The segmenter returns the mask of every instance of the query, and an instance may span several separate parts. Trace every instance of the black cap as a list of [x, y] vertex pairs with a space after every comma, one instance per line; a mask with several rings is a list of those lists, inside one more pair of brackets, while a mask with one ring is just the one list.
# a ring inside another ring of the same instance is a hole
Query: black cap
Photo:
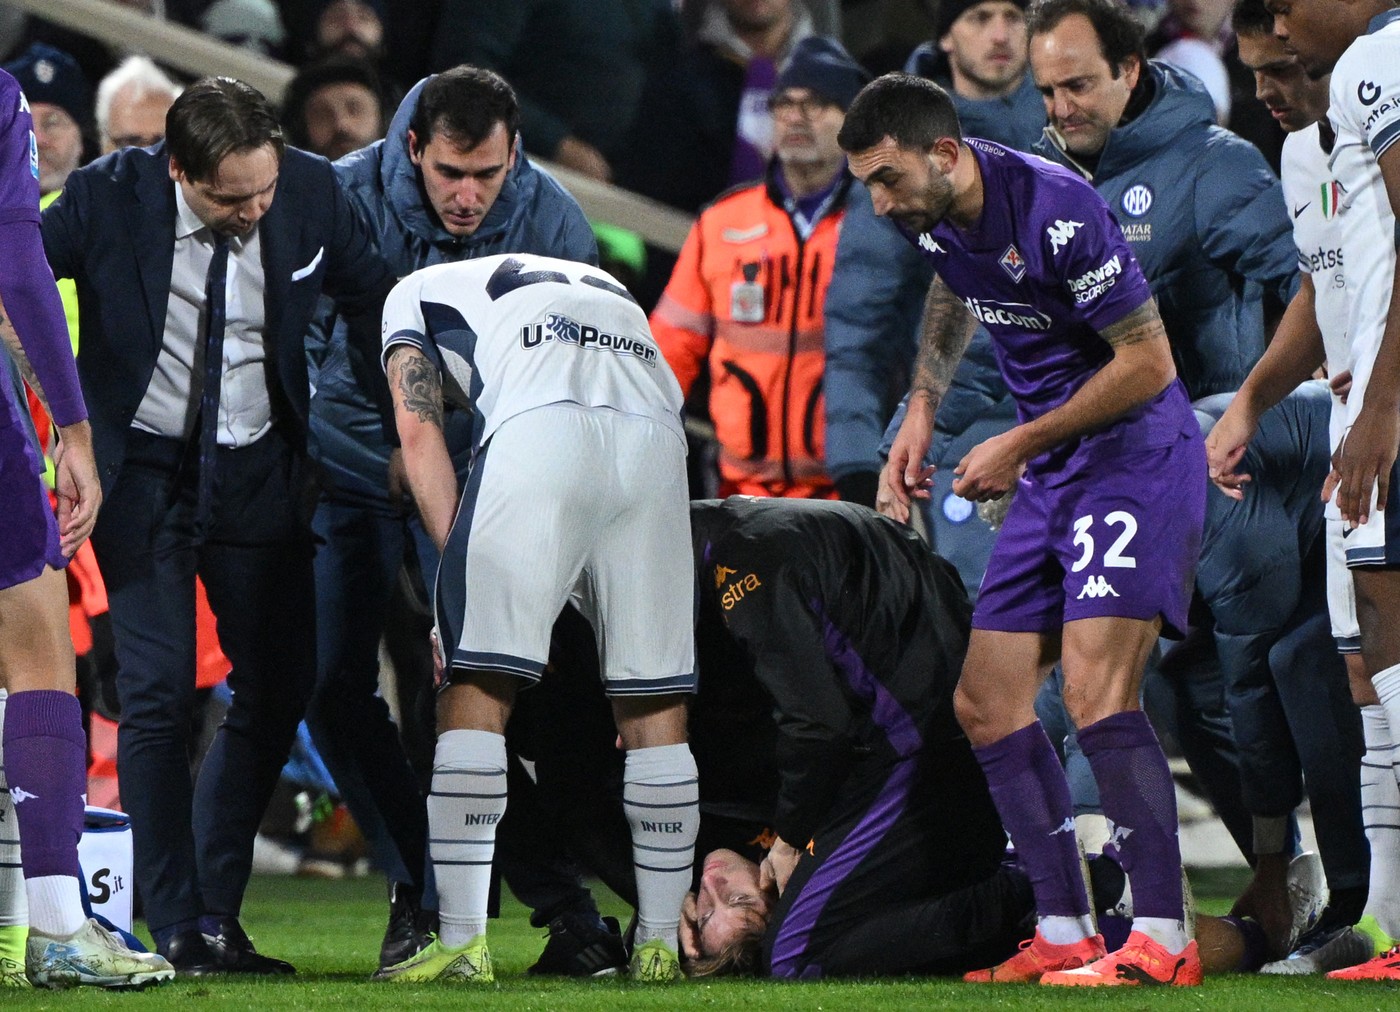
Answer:
[[3, 68], [16, 78], [30, 103], [43, 103], [58, 106], [68, 113], [82, 129], [91, 122], [93, 95], [86, 78], [74, 58], [67, 53], [43, 43], [35, 43], [20, 57]]
[[779, 75], [774, 86], [774, 93], [790, 88], [805, 88], [846, 110], [859, 92], [870, 79], [869, 75], [835, 39], [822, 36], [810, 36], [797, 43], [788, 62]]
[[[985, 2], [994, 2], [994, 0], [941, 0], [938, 12], [938, 24], [936, 38], [940, 39], [947, 34], [956, 20], [965, 12]], [[1029, 5], [1029, 0], [1001, 0], [1001, 2], [1009, 2], [1025, 11]]]

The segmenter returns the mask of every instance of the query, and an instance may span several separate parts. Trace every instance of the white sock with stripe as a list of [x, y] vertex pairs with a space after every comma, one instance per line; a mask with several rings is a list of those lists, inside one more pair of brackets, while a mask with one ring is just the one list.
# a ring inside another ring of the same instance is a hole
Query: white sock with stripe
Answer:
[[497, 825], [506, 811], [506, 749], [504, 736], [484, 731], [452, 730], [440, 734], [436, 746], [432, 784], [428, 802], [429, 847], [439, 891], [440, 941], [448, 948], [458, 948], [485, 932]]
[[678, 953], [679, 910], [690, 886], [695, 844], [699, 829], [698, 776], [695, 761], [687, 743], [631, 750], [626, 755], [624, 774], [624, 809], [631, 831], [638, 896], [637, 945], [658, 939]]
[[1361, 796], [1366, 835], [1371, 848], [1371, 866], [1368, 897], [1365, 913], [1374, 917], [1384, 931], [1393, 938], [1400, 937], [1400, 790], [1395, 773], [1400, 754], [1385, 709], [1377, 704], [1361, 707], [1366, 748], [1361, 767]]

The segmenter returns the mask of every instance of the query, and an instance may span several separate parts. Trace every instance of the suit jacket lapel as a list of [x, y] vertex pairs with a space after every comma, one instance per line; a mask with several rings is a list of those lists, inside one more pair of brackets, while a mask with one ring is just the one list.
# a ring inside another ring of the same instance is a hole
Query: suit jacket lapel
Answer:
[[168, 158], [160, 157], [154, 160], [139, 160], [134, 200], [127, 208], [128, 235], [132, 237], [133, 253], [148, 315], [150, 340], [154, 353], [158, 354], [162, 346], [173, 261], [176, 209], [173, 184], [168, 175]]

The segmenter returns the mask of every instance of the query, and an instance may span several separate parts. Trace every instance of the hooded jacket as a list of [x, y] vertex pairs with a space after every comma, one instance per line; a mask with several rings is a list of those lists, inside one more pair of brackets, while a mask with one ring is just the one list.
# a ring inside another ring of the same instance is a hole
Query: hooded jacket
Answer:
[[[355, 210], [367, 224], [384, 257], [400, 277], [427, 266], [508, 252], [533, 253], [598, 264], [595, 236], [577, 203], [554, 179], [528, 162], [517, 141], [517, 158], [498, 197], [477, 230], [467, 238], [450, 235], [431, 208], [416, 167], [410, 159], [407, 132], [426, 78], [410, 91], [395, 114], [385, 138], [342, 158], [333, 166]], [[313, 393], [310, 418], [310, 448], [319, 465], [326, 494], [388, 509], [387, 465], [390, 449], [380, 432], [380, 416], [361, 379], [380, 369], [379, 362], [366, 362], [346, 341], [342, 323], [332, 328], [329, 312], [324, 313], [307, 339]], [[461, 475], [469, 464], [470, 412], [447, 410], [444, 431]]]

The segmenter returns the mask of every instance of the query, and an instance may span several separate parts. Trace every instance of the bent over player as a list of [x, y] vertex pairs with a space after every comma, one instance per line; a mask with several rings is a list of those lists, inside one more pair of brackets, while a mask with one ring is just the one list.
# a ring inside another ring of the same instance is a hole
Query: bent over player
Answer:
[[[39, 227], [37, 157], [30, 109], [14, 78], [0, 70], [0, 334], [59, 430], [55, 462], [59, 517], [55, 519], [40, 477], [40, 463], [21, 410], [0, 386], [0, 514], [5, 517], [0, 543], [0, 689], [0, 719], [3, 759], [0, 763], [0, 856], [0, 884], [0, 987], [34, 985], [138, 987], [174, 978], [174, 968], [161, 956], [134, 952], [84, 912], [77, 845], [83, 829], [87, 755], [80, 705], [73, 694], [76, 672], [67, 619], [68, 593], [63, 567], [92, 531], [101, 497], [91, 435], [57, 290], [43, 253]], [[23, 954], [11, 944], [24, 936], [16, 906], [28, 899], [28, 940]], [[23, 886], [12, 880], [16, 867], [22, 868]], [[18, 858], [12, 828], [17, 822]]]
[[[1200, 983], [1201, 961], [1185, 927], [1174, 793], [1166, 760], [1137, 699], [1145, 661], [1159, 634], [1181, 635], [1201, 540], [1206, 472], [1202, 441], [1147, 284], [1111, 213], [1089, 185], [1066, 170], [985, 141], [963, 138], [951, 101], [936, 84], [906, 75], [887, 75], [868, 86], [852, 106], [840, 137], [853, 173], [869, 187], [876, 212], [890, 217], [935, 265], [907, 414], [882, 475], [877, 501], [883, 511], [904, 520], [911, 496], [926, 497], [931, 469], [922, 467], [938, 405], [978, 321], [988, 327], [1020, 424], [975, 446], [955, 468], [954, 493], [979, 502], [1018, 489], [982, 584], [955, 703], [1002, 819], [1033, 885], [1039, 918], [1032, 944], [999, 966], [968, 975], [971, 980], [1077, 984]], [[1047, 666], [1058, 656], [1063, 661], [1066, 705], [1079, 730], [1134, 895], [1134, 928], [1123, 948], [1107, 955], [1089, 916], [1067, 782], [1052, 745], [1036, 718], [1032, 703]]]
[[[678, 384], [654, 344], [643, 311], [609, 274], [580, 263], [522, 254], [428, 267], [399, 283], [384, 308], [384, 354], [409, 481], [427, 532], [443, 554], [437, 585], [437, 634], [445, 670], [429, 809], [430, 850], [440, 893], [441, 936], [419, 954], [379, 974], [393, 980], [455, 979], [488, 982], [494, 979], [484, 933], [496, 826], [505, 810], [505, 727], [518, 685], [539, 680], [548, 657], [551, 626], [571, 600], [595, 627], [604, 681], [626, 755], [623, 801], [631, 830], [639, 903], [632, 973], [646, 980], [678, 977], [678, 911], [687, 888], [698, 822], [696, 767], [687, 743], [684, 696], [695, 689], [692, 625], [694, 590]], [[473, 409], [473, 461], [461, 499], [441, 424], [445, 397]]]

